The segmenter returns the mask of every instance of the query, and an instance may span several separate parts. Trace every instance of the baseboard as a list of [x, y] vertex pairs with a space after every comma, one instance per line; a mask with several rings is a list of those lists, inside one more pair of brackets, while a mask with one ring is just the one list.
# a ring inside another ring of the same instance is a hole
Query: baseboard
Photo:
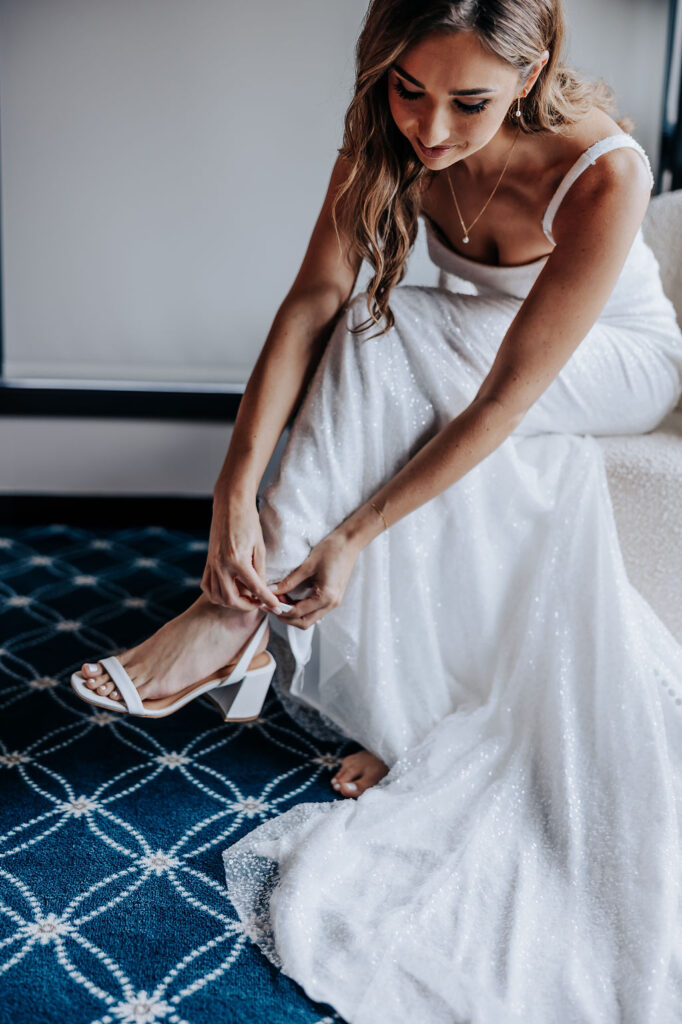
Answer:
[[187, 420], [191, 421], [234, 422], [242, 395], [233, 390], [195, 390], [164, 388], [119, 388], [89, 385], [61, 387], [37, 387], [5, 381], [0, 383], [0, 416], [87, 417]]
[[66, 495], [0, 495], [0, 525], [7, 527], [21, 527], [46, 524], [104, 528], [109, 529], [155, 525], [173, 529], [204, 530], [208, 536], [212, 513], [212, 497], [150, 496], [117, 496], [113, 497]]

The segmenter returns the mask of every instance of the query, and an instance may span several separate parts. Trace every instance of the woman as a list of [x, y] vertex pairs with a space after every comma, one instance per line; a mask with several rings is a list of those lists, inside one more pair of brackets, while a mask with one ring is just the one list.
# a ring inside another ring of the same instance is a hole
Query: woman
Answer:
[[[366, 747], [337, 772], [337, 791], [356, 800], [299, 805], [255, 829], [223, 853], [229, 895], [252, 939], [314, 999], [331, 1004], [351, 1022], [668, 1024], [681, 1019], [682, 973], [679, 910], [682, 725], [675, 695], [682, 686], [682, 649], [625, 576], [597, 434], [649, 432], [677, 404], [682, 388], [682, 337], [640, 229], [653, 184], [645, 152], [612, 118], [606, 88], [586, 82], [561, 63], [564, 26], [560, 0], [372, 0], [358, 43], [356, 92], [347, 113], [344, 143], [301, 270], [273, 325], [248, 385], [219, 482], [201, 600], [121, 659], [146, 705], [225, 672], [264, 621], [256, 602], [277, 613], [296, 660], [287, 684], [290, 695]], [[432, 257], [445, 273], [443, 288], [397, 287], [422, 214]], [[256, 511], [256, 487], [284, 424], [301, 399], [279, 472]], [[376, 271], [367, 291], [349, 301], [363, 256]], [[112, 679], [85, 665], [93, 693], [118, 696]], [[281, 594], [296, 602], [289, 612], [277, 608]]]

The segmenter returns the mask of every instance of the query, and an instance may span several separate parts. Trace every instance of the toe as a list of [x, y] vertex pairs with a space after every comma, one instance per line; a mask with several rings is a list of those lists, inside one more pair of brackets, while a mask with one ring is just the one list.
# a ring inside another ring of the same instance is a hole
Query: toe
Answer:
[[97, 675], [90, 678], [86, 679], [86, 686], [91, 689], [99, 691], [99, 687], [112, 683], [110, 676], [106, 673], [102, 671]]
[[361, 773], [350, 765], [346, 765], [341, 769], [337, 775], [332, 781], [332, 785], [335, 791], [345, 796], [357, 796], [361, 790]]
[[108, 680], [107, 682], [101, 683], [97, 686], [95, 691], [98, 695], [105, 696], [109, 696], [114, 687], [113, 681]]
[[357, 797], [363, 792], [377, 783], [388, 771], [388, 767], [375, 756], [366, 751], [361, 751], [346, 756], [343, 760], [340, 768], [331, 781], [334, 791], [345, 797]]
[[332, 781], [336, 781], [340, 783], [351, 781], [357, 778], [361, 773], [361, 764], [355, 755], [347, 755], [342, 761], [341, 765], [333, 777]]

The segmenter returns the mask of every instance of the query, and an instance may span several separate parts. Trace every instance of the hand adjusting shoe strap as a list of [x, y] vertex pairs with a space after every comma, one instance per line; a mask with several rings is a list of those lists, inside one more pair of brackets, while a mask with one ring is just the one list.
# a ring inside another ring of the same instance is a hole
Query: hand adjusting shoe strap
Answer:
[[102, 659], [100, 662], [101, 666], [106, 670], [114, 682], [125, 702], [128, 711], [133, 712], [144, 712], [144, 708], [138, 691], [130, 677], [116, 656], [112, 656]]

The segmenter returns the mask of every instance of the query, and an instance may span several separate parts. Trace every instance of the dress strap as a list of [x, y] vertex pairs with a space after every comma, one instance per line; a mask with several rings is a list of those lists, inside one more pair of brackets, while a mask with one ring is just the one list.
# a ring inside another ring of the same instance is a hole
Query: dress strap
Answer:
[[543, 231], [551, 243], [556, 244], [551, 230], [555, 214], [570, 187], [585, 169], [596, 162], [599, 156], [614, 149], [627, 147], [632, 148], [639, 152], [645, 161], [649, 174], [652, 189], [654, 185], [654, 179], [648, 157], [642, 146], [630, 135], [626, 133], [619, 133], [599, 140], [581, 154], [562, 179], [547, 207], [542, 222]]

